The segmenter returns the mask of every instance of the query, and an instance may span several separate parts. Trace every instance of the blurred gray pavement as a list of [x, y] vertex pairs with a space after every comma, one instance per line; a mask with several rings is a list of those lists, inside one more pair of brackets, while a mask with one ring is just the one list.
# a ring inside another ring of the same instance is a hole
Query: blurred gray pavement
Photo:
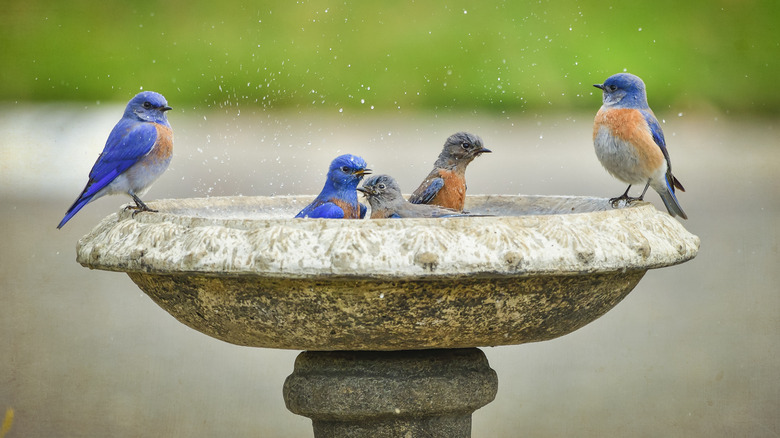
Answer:
[[[679, 115], [659, 108], [676, 175], [689, 191], [678, 196], [690, 219], [683, 225], [702, 239], [698, 258], [679, 266], [650, 271], [629, 296], [607, 315], [568, 336], [542, 343], [484, 349], [500, 380], [497, 400], [473, 415], [473, 437], [633, 436], [640, 437], [780, 436], [780, 175], [780, 119], [738, 120], [722, 114]], [[6, 105], [0, 113], [0, 357], [0, 419], [9, 408], [15, 411], [10, 437], [312, 437], [310, 421], [286, 411], [280, 390], [298, 352], [240, 347], [214, 340], [179, 323], [151, 301], [124, 274], [89, 270], [75, 263], [75, 245], [99, 220], [129, 201], [122, 197], [106, 197], [87, 206], [61, 230], [54, 228], [86, 182], [86, 175], [123, 109], [119, 105]], [[408, 194], [429, 171], [446, 137], [458, 130], [477, 132], [494, 152], [478, 158], [468, 170], [469, 193], [590, 195], [608, 197], [620, 195], [626, 187], [603, 170], [594, 155], [591, 140], [592, 114], [532, 114], [408, 113], [372, 115], [268, 112], [230, 107], [205, 114], [178, 108], [169, 115], [176, 136], [173, 165], [144, 199], [233, 195], [314, 194], [320, 190], [330, 159], [344, 152], [362, 155], [374, 171], [394, 175]], [[645, 198], [663, 210], [656, 193]]]

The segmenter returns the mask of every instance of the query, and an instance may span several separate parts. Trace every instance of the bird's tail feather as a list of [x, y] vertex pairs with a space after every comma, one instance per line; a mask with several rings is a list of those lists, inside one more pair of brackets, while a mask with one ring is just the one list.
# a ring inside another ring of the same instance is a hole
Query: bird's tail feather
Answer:
[[[673, 181], [670, 185], [670, 181], [666, 180], [666, 190], [660, 191], [659, 194], [670, 215], [674, 216], [678, 216], [684, 219], [689, 219], [681, 207], [675, 195], [674, 188], [680, 183], [672, 176]], [[684, 191], [680, 185], [680, 189]]]
[[58, 223], [57, 229], [60, 229], [75, 215], [88, 203], [93, 199], [93, 196], [84, 197], [80, 196], [68, 210], [66, 214], [59, 224]]

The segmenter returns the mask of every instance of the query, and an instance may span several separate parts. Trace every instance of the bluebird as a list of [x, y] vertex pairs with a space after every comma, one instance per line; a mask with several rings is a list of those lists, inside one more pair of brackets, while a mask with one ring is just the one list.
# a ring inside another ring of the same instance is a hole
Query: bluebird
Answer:
[[[648, 105], [644, 83], [639, 77], [626, 73], [619, 73], [610, 77], [602, 84], [593, 85], [603, 91], [603, 105], [595, 116], [593, 138], [596, 154], [601, 163], [610, 174], [629, 185], [624, 194], [609, 201], [614, 205], [623, 199], [629, 202], [643, 199], [648, 187], [652, 187], [660, 196], [670, 215], [688, 219], [675, 196], [675, 188], [685, 191], [682, 185], [672, 174], [671, 163], [662, 130], [657, 119]], [[646, 184], [642, 193], [638, 198], [631, 198], [628, 194], [633, 184]]]
[[127, 207], [136, 210], [133, 214], [142, 211], [156, 212], [143, 203], [139, 197], [146, 193], [150, 186], [167, 168], [172, 156], [173, 134], [165, 112], [171, 110], [163, 96], [154, 92], [146, 91], [138, 94], [129, 101], [122, 117], [112, 130], [102, 152], [90, 171], [88, 182], [80, 195], [69, 209], [57, 228], [61, 228], [88, 203], [105, 195], [125, 193], [131, 197], [136, 205]]
[[371, 207], [371, 219], [392, 218], [429, 218], [453, 216], [464, 216], [459, 211], [434, 205], [418, 204], [412, 204], [402, 197], [401, 191], [395, 179], [388, 175], [376, 175], [366, 180], [361, 188], [356, 189], [365, 195]]
[[295, 218], [311, 218], [356, 219], [365, 217], [366, 207], [358, 202], [356, 189], [364, 175], [370, 174], [371, 170], [367, 168], [367, 164], [361, 157], [345, 154], [336, 158], [331, 162], [324, 187], [316, 199], [297, 214]]
[[414, 204], [433, 204], [459, 211], [463, 210], [466, 192], [465, 172], [468, 164], [483, 153], [490, 153], [491, 150], [484, 148], [480, 137], [466, 132], [459, 132], [450, 136], [446, 141], [443, 148], [436, 161], [433, 169], [417, 189], [412, 194], [408, 201]]

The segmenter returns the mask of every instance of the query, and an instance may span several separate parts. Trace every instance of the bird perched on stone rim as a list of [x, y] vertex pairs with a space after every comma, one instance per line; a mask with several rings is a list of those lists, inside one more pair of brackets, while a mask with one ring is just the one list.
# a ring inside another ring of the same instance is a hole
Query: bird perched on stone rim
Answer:
[[473, 134], [465, 132], [458, 132], [447, 138], [442, 150], [434, 164], [434, 168], [410, 197], [409, 201], [414, 204], [431, 204], [462, 211], [464, 206], [466, 191], [465, 171], [469, 163], [482, 154], [493, 152], [484, 147], [481, 138]]
[[[682, 185], [672, 173], [672, 167], [663, 132], [658, 121], [648, 104], [644, 82], [637, 76], [627, 73], [621, 73], [610, 76], [603, 84], [594, 84], [594, 87], [601, 89], [603, 93], [603, 103], [594, 120], [593, 140], [597, 157], [603, 166], [610, 174], [629, 185], [624, 194], [610, 200], [613, 206], [621, 200], [630, 202], [643, 199], [648, 187], [652, 187], [660, 196], [670, 215], [688, 219], [676, 198], [675, 189], [685, 192]], [[628, 195], [631, 186], [637, 184], [646, 184], [642, 193], [638, 198], [633, 198]]]
[[363, 158], [349, 154], [345, 154], [336, 158], [331, 162], [324, 187], [318, 196], [294, 217], [299, 218], [316, 218], [351, 219], [364, 218], [367, 208], [358, 202], [357, 195], [357, 186], [363, 177], [371, 172]]
[[172, 157], [173, 141], [173, 134], [165, 112], [172, 109], [161, 94], [150, 91], [144, 91], [133, 97], [127, 105], [122, 117], [112, 130], [102, 152], [91, 169], [88, 182], [80, 195], [69, 209], [57, 228], [61, 228], [88, 203], [105, 195], [125, 193], [133, 199], [136, 205], [127, 207], [136, 210], [133, 214], [144, 211], [155, 212], [140, 199], [167, 168]]
[[397, 181], [389, 175], [375, 175], [365, 180], [357, 190], [363, 193], [371, 207], [371, 219], [392, 218], [428, 218], [462, 216], [466, 216], [458, 211], [436, 205], [418, 204], [412, 204], [403, 197]]

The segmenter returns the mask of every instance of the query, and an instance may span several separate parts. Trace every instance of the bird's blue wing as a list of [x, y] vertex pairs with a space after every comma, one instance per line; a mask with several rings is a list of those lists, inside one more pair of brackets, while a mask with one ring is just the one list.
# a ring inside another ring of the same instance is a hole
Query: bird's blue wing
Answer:
[[111, 183], [115, 178], [134, 164], [151, 150], [157, 138], [157, 130], [153, 124], [123, 119], [117, 123], [109, 136], [103, 151], [94, 165], [89, 175], [89, 180], [81, 194], [71, 206], [57, 228], [61, 228], [77, 213], [94, 198], [97, 193]]
[[314, 218], [324, 218], [337, 219], [344, 218], [344, 212], [342, 208], [335, 204], [331, 202], [326, 202], [312, 209], [305, 217]]
[[[648, 124], [654, 141], [659, 147], [661, 149], [667, 163], [667, 179], [669, 184], [672, 188], [672, 194], [675, 188], [679, 189], [684, 192], [685, 190], [681, 183], [672, 174], [671, 168], [672, 169], [670, 157], [667, 150], [664, 136], [659, 123], [657, 119], [651, 111], [647, 110], [640, 110], [643, 116]], [[680, 216], [685, 217], [683, 212]]]
[[659, 147], [662, 151], [667, 162], [668, 167], [671, 168], [670, 159], [667, 150], [664, 135], [659, 123], [657, 119], [651, 111], [647, 110], [640, 110], [643, 116], [649, 127], [654, 141]]
[[367, 207], [363, 204], [362, 203], [358, 203], [360, 211], [360, 215], [358, 216], [362, 219], [366, 217], [365, 216], [367, 212]]
[[444, 186], [444, 179], [439, 177], [432, 179], [426, 188], [422, 192], [415, 196], [414, 194], [410, 197], [409, 202], [416, 204], [425, 204], [429, 203]]
[[145, 155], [150, 152], [156, 141], [158, 133], [154, 124], [134, 121], [127, 121], [122, 119], [114, 128], [109, 136], [103, 151], [90, 172], [88, 186], [81, 198], [92, 196], [105, 187], [119, 175], [129, 168]]

